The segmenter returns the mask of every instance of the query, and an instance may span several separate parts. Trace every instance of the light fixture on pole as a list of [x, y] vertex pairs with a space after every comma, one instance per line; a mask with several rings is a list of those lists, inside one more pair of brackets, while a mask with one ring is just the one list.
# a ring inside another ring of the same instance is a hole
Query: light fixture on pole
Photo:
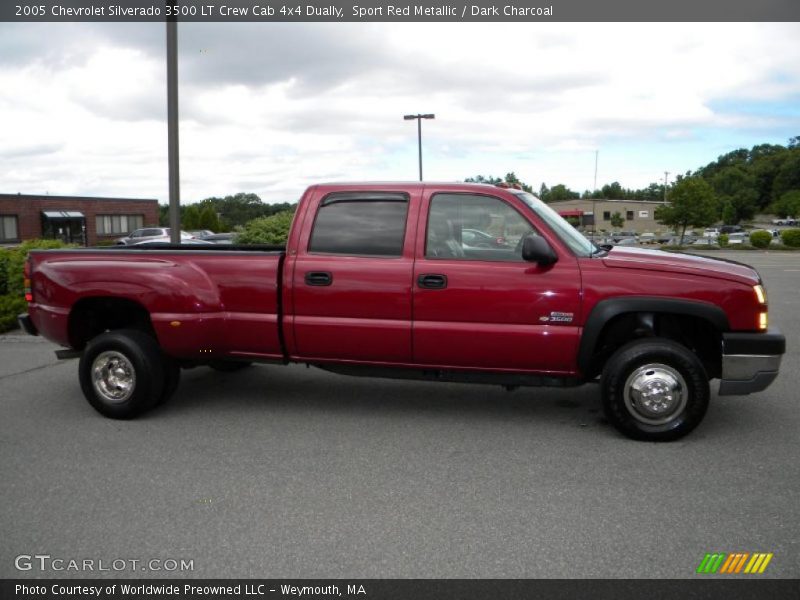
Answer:
[[419, 179], [421, 182], [423, 178], [422, 163], [422, 157], [421, 134], [421, 119], [434, 119], [436, 115], [432, 114], [418, 114], [414, 115], [413, 114], [409, 115], [404, 115], [404, 120], [418, 120], [418, 145], [419, 167]]

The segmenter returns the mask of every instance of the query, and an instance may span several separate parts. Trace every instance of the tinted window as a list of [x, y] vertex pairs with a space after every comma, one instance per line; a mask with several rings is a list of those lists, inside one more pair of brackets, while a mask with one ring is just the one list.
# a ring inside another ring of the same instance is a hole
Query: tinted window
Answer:
[[334, 194], [324, 199], [318, 211], [312, 232], [309, 248], [309, 252], [378, 256], [400, 256], [402, 252], [408, 206], [407, 198], [397, 194], [376, 195], [346, 194]]

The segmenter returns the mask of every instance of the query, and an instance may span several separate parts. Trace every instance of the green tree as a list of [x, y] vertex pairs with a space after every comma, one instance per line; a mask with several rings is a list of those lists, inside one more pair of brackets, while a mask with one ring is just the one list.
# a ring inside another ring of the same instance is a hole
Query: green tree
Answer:
[[725, 201], [722, 208], [721, 216], [723, 223], [728, 224], [734, 224], [736, 217], [736, 212], [731, 202]]
[[538, 198], [544, 202], [549, 202], [549, 194], [550, 192], [548, 186], [543, 182], [540, 187]]
[[505, 183], [511, 186], [519, 188], [530, 193], [534, 193], [531, 186], [521, 181], [514, 172], [508, 172], [503, 179], [489, 175], [488, 177], [482, 175], [478, 175], [474, 177], [468, 177], [463, 181], [470, 183], [484, 183], [492, 185], [497, 185], [501, 183]]
[[269, 244], [274, 245], [285, 244], [287, 240], [290, 227], [294, 213], [293, 211], [285, 211], [267, 217], [263, 217], [252, 220], [245, 224], [243, 231], [236, 236], [235, 242], [241, 244]]
[[219, 232], [220, 226], [219, 220], [216, 212], [211, 204], [206, 204], [200, 211], [198, 221], [198, 229], [207, 229], [215, 232]]
[[710, 185], [700, 177], [680, 177], [672, 187], [668, 196], [669, 203], [656, 209], [655, 214], [656, 220], [680, 232], [680, 238], [679, 245], [683, 243], [685, 232], [688, 226], [699, 227], [705, 227], [713, 223], [716, 219], [717, 213], [714, 192]]
[[620, 183], [615, 181], [610, 184], [604, 185], [601, 189], [602, 197], [608, 199], [626, 199], [625, 197], [626, 195]]
[[729, 204], [733, 207], [733, 219], [727, 224], [737, 224], [744, 220], [752, 219], [757, 208], [758, 193], [756, 187], [756, 178], [742, 166], [731, 166], [719, 170], [713, 177], [711, 182], [718, 199], [722, 206]]
[[183, 208], [181, 216], [181, 228], [184, 230], [195, 230], [200, 228], [199, 222], [200, 220], [200, 210], [196, 204], [191, 204]]
[[621, 228], [624, 224], [624, 219], [620, 212], [614, 212], [611, 216], [610, 221], [612, 228], [616, 229]]
[[547, 199], [547, 202], [552, 202], [575, 199], [580, 198], [580, 194], [570, 189], [565, 184], [557, 184], [550, 189]]
[[796, 217], [800, 216], [800, 190], [792, 190], [784, 194], [770, 206], [770, 211], [774, 214], [780, 217]]
[[800, 146], [794, 146], [788, 153], [775, 176], [773, 184], [773, 198], [778, 199], [788, 192], [794, 190], [800, 190]]

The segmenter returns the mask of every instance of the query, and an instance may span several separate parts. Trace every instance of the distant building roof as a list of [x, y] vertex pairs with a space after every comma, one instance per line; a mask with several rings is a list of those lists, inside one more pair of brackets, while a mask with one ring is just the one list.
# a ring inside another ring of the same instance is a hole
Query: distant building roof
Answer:
[[45, 199], [50, 200], [77, 201], [153, 201], [157, 202], [157, 199], [151, 198], [129, 198], [107, 197], [68, 196], [41, 194], [18, 194], [0, 193], [0, 199], [39, 200]]

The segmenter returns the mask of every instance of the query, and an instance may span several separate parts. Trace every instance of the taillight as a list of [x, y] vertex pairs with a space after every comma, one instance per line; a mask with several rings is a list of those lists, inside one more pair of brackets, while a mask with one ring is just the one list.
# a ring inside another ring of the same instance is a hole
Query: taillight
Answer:
[[24, 278], [23, 283], [24, 293], [25, 299], [27, 303], [33, 302], [33, 297], [31, 283], [31, 271], [30, 260], [29, 258], [24, 262], [23, 273]]
[[768, 330], [768, 324], [767, 299], [765, 288], [761, 285], [756, 285], [753, 289], [758, 303], [763, 310], [758, 315], [758, 320], [757, 327], [761, 330]]

